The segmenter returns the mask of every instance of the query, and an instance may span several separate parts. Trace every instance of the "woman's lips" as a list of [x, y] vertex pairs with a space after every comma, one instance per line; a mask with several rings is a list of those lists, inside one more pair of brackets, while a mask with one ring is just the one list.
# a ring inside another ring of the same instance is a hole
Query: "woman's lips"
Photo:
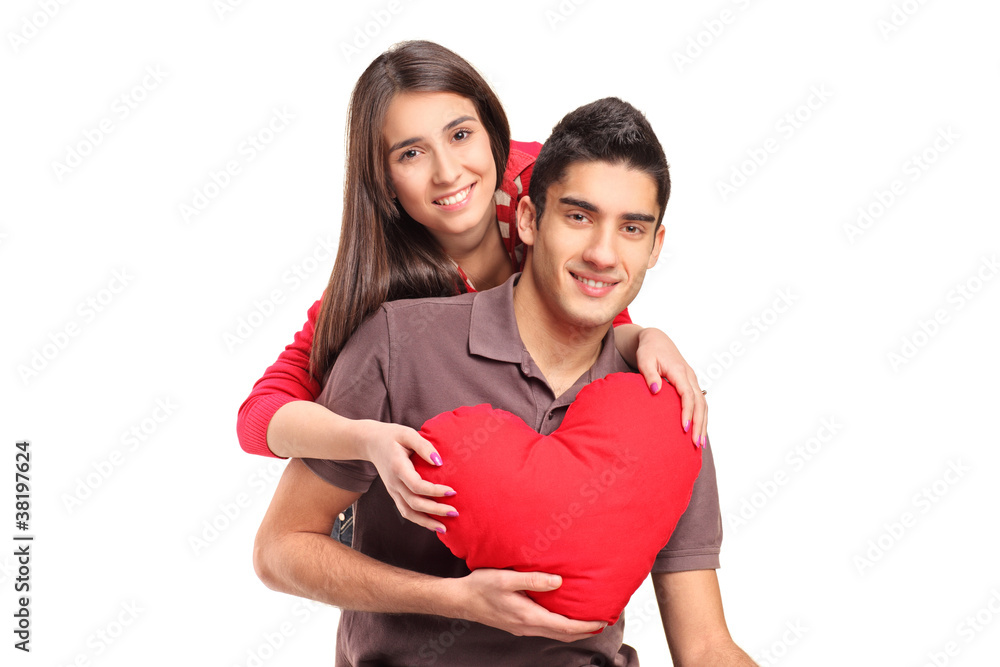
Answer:
[[454, 210], [460, 208], [470, 200], [475, 185], [474, 183], [458, 191], [447, 196], [433, 200], [433, 204], [446, 210]]

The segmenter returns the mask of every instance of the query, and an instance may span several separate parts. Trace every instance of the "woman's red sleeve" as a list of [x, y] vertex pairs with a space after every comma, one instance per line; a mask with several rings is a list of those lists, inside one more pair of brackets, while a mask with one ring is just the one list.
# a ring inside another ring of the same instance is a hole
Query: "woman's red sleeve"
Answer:
[[628, 312], [627, 308], [617, 315], [613, 321], [614, 328], [623, 324], [628, 324], [633, 323]]
[[321, 304], [318, 299], [309, 310], [306, 323], [274, 363], [254, 385], [252, 391], [239, 409], [237, 424], [237, 434], [242, 449], [248, 453], [272, 457], [277, 457], [267, 446], [267, 431], [270, 420], [276, 411], [286, 403], [297, 400], [313, 400], [320, 394], [321, 386], [309, 371], [310, 359], [316, 321]]

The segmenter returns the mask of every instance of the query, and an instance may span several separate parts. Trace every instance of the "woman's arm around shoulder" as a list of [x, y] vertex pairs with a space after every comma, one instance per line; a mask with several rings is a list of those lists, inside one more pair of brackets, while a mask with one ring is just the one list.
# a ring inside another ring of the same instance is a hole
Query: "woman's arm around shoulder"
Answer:
[[433, 530], [444, 526], [429, 515], [446, 515], [453, 507], [436, 502], [431, 498], [454, 494], [450, 487], [433, 484], [420, 479], [409, 457], [415, 453], [430, 463], [440, 466], [440, 457], [430, 443], [409, 427], [367, 419], [351, 419], [337, 414], [314, 400], [320, 395], [322, 386], [310, 373], [310, 357], [321, 300], [309, 309], [307, 322], [275, 362], [255, 384], [251, 393], [239, 410], [237, 430], [242, 448], [249, 453], [267, 456], [344, 460], [367, 460], [375, 465], [403, 516], [413, 522]]
[[293, 456], [294, 452], [287, 451], [291, 443], [285, 442], [280, 433], [270, 441], [271, 427], [275, 414], [290, 403], [297, 402], [311, 403], [320, 394], [321, 384], [310, 373], [310, 357], [316, 321], [321, 304], [318, 299], [309, 310], [306, 323], [276, 360], [255, 384], [251, 392], [239, 409], [237, 423], [237, 434], [241, 446], [247, 453], [273, 457], [278, 456]]

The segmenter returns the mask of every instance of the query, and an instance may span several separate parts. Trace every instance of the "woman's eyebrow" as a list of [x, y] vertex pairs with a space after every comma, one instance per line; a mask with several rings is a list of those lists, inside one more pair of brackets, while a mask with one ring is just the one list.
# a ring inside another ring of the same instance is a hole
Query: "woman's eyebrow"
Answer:
[[467, 115], [457, 118], [449, 123], [444, 127], [442, 131], [448, 131], [461, 124], [470, 121], [479, 121], [476, 117]]
[[[467, 115], [455, 119], [442, 128], [442, 132], [446, 132], [463, 123], [470, 121], [479, 122], [476, 117]], [[408, 139], [398, 142], [390, 147], [388, 152], [391, 153], [402, 148], [406, 147], [423, 140], [423, 137], [413, 137]]]

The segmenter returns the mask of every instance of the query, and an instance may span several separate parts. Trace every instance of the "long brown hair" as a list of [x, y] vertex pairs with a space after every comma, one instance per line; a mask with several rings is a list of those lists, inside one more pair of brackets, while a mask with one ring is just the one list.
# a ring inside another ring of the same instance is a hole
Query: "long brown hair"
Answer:
[[344, 205], [338, 252], [316, 325], [311, 356], [311, 372], [322, 381], [353, 332], [386, 301], [398, 299], [452, 295], [465, 289], [451, 261], [424, 226], [413, 220], [393, 198], [383, 128], [388, 107], [396, 95], [403, 92], [445, 92], [458, 94], [472, 101], [488, 134], [497, 172], [497, 188], [502, 181], [509, 151], [510, 135], [508, 120], [495, 93], [479, 73], [463, 58], [434, 42], [412, 41], [398, 43], [374, 60], [360, 77], [351, 95], [347, 127], [347, 149]]

